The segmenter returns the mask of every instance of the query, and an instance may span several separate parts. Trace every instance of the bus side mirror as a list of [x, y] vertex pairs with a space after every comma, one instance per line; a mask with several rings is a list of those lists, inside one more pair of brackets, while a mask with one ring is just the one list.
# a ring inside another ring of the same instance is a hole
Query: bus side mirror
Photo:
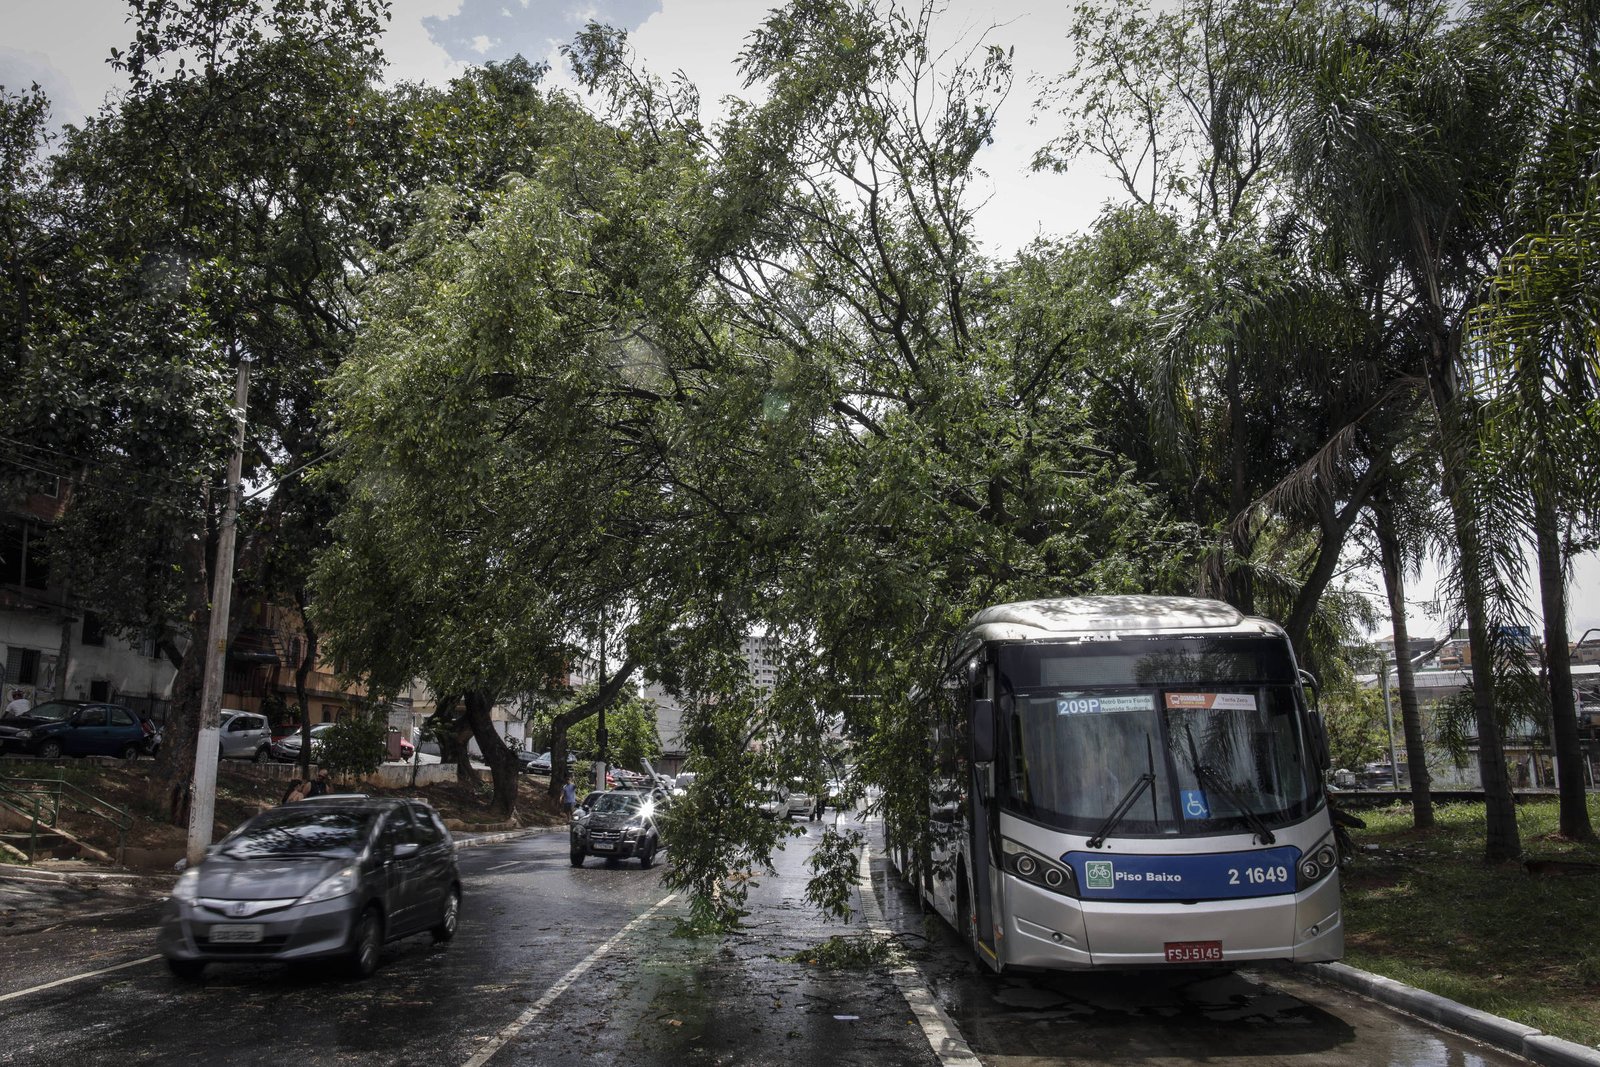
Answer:
[[1309, 708], [1314, 712], [1318, 711], [1320, 707], [1320, 685], [1316, 677], [1309, 671], [1301, 669], [1299, 675], [1302, 688], [1307, 691]]
[[972, 702], [970, 721], [971, 725], [972, 759], [974, 763], [992, 763], [995, 757], [995, 727], [993, 701], [988, 699], [977, 699]]
[[1331, 767], [1330, 747], [1325, 723], [1319, 711], [1311, 711], [1308, 716], [1312, 754], [1315, 766], [1325, 771]]

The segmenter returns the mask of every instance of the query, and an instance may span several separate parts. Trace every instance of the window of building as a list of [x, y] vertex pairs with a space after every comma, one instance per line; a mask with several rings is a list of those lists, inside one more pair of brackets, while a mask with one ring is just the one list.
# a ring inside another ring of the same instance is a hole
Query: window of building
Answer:
[[0, 524], [0, 584], [43, 590], [48, 587], [49, 575], [42, 526], [26, 520], [8, 520]]
[[88, 700], [98, 702], [110, 701], [110, 683], [106, 680], [90, 681]]
[[82, 644], [85, 646], [104, 647], [106, 638], [106, 633], [104, 625], [97, 615], [92, 612], [86, 612], [82, 621]]
[[38, 685], [40, 672], [40, 650], [8, 646], [5, 670], [5, 680], [6, 684], [25, 685]]

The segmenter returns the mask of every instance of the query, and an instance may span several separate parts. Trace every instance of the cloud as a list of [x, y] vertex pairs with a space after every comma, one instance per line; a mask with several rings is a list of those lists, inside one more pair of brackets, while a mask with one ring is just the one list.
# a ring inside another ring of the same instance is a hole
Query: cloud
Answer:
[[661, 0], [462, 0], [460, 8], [454, 15], [429, 17], [422, 20], [430, 38], [455, 61], [477, 63], [489, 60], [505, 60], [519, 54], [533, 61], [552, 58], [559, 46], [568, 43], [590, 20], [632, 32], [661, 10]]
[[69, 78], [43, 54], [36, 52], [26, 52], [11, 48], [0, 47], [0, 86], [11, 95], [21, 94], [37, 83], [51, 104], [51, 115], [56, 122], [76, 121], [83, 115]]

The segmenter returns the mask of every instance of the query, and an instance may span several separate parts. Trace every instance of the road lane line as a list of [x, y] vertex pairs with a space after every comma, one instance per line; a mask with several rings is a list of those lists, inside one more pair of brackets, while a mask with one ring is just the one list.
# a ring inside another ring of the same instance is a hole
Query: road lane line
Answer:
[[490, 867], [485, 869], [485, 873], [498, 870], [507, 867], [527, 862], [526, 860], [516, 860]]
[[0, 996], [0, 1002], [6, 1001], [55, 987], [106, 974], [158, 960], [162, 957], [157, 954], [98, 970], [84, 973], [46, 983]]
[[676, 899], [677, 893], [672, 893], [632, 920], [570, 970], [515, 1020], [504, 1028], [470, 1059], [463, 1067], [481, 1067], [504, 1046], [514, 1039], [592, 967], [613, 949], [629, 932]]
[[[891, 969], [890, 973], [920, 1026], [932, 1050], [943, 1067], [981, 1067], [981, 1062], [964, 1040], [958, 1028], [935, 998], [915, 966], [904, 963]], [[894, 936], [885, 923], [876, 899], [870, 872], [870, 847], [864, 844], [859, 865], [861, 888], [862, 912], [870, 931], [889, 937]]]

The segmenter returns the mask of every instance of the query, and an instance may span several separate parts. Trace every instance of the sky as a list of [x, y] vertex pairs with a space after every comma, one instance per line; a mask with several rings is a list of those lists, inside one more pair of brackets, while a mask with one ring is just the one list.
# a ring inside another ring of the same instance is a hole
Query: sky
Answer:
[[[723, 96], [742, 93], [736, 66], [738, 55], [768, 6], [760, 0], [393, 0], [393, 20], [383, 45], [394, 79], [441, 84], [476, 63], [522, 56], [551, 61], [555, 83], [571, 85], [557, 51], [591, 19], [627, 30], [633, 47], [649, 70], [664, 77], [680, 71], [698, 86], [710, 119]], [[1087, 162], [1065, 174], [1033, 174], [1028, 166], [1034, 151], [1055, 132], [1048, 122], [1029, 122], [1038, 78], [1060, 74], [1072, 64], [1066, 31], [1072, 5], [1061, 0], [947, 0], [934, 30], [942, 43], [962, 50], [981, 41], [1013, 48], [1017, 80], [998, 122], [994, 143], [980, 154], [977, 165], [987, 174], [976, 185], [978, 231], [989, 253], [1005, 256], [1037, 236], [1067, 236], [1087, 228], [1107, 200], [1117, 198], [1118, 188], [1099, 168]], [[15, 92], [36, 81], [52, 101], [55, 120], [73, 124], [99, 108], [120, 88], [120, 75], [105, 62], [109, 49], [128, 43], [127, 4], [119, 0], [0, 0], [0, 85]], [[1577, 566], [1569, 616], [1573, 637], [1600, 625], [1600, 562], [1589, 556]], [[1446, 623], [1426, 610], [1438, 573], [1430, 566], [1414, 584], [1408, 618], [1413, 635], [1437, 635]], [[1385, 608], [1381, 586], [1368, 574], [1360, 579]]]

